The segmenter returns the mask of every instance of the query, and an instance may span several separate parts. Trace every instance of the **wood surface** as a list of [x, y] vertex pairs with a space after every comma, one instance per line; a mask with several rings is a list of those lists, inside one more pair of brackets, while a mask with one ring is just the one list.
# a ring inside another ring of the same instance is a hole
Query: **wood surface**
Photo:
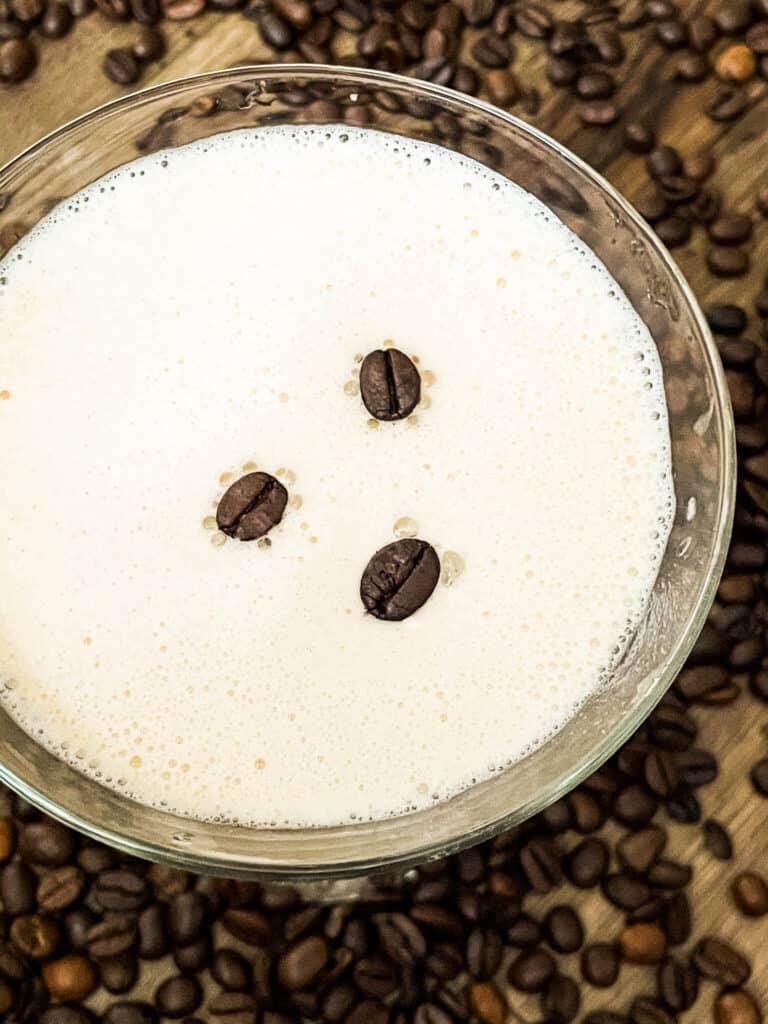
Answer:
[[[768, 1015], [768, 919], [747, 919], [737, 912], [729, 896], [729, 884], [738, 871], [753, 867], [768, 873], [768, 800], [757, 797], [747, 778], [749, 767], [768, 752], [768, 715], [764, 706], [744, 695], [731, 705], [718, 709], [693, 710], [702, 731], [699, 743], [718, 754], [720, 778], [700, 791], [705, 813], [726, 825], [734, 840], [735, 858], [727, 863], [716, 861], [704, 848], [699, 827], [670, 824], [669, 856], [694, 863], [693, 901], [695, 937], [714, 931], [748, 953], [754, 965], [749, 986]], [[757, 79], [748, 84], [751, 109], [734, 124], [716, 124], [701, 112], [718, 87], [713, 77], [699, 85], [681, 85], [673, 79], [674, 58], [648, 43], [648, 32], [627, 34], [629, 57], [617, 74], [622, 83], [617, 96], [626, 121], [636, 119], [657, 125], [659, 140], [675, 145], [685, 155], [710, 147], [718, 161], [713, 183], [722, 189], [728, 210], [751, 212], [758, 185], [768, 185], [768, 82]], [[19, 86], [0, 86], [0, 164], [58, 125], [126, 91], [106, 80], [99, 65], [109, 47], [129, 45], [136, 33], [136, 24], [115, 24], [95, 13], [83, 21], [63, 40], [39, 42], [39, 65], [33, 77]], [[543, 103], [534, 117], [518, 105], [511, 109], [569, 146], [603, 173], [631, 199], [646, 182], [641, 159], [621, 152], [621, 123], [607, 129], [582, 127], [568, 93], [550, 88], [543, 73], [544, 45], [520, 40], [514, 67], [523, 85], [539, 87]], [[193, 20], [163, 26], [169, 44], [165, 58], [147, 69], [139, 85], [148, 85], [212, 69], [270, 59], [253, 23], [236, 14], [209, 14]], [[702, 303], [733, 300], [749, 306], [768, 267], [768, 220], [760, 222], [754, 235], [751, 275], [738, 281], [718, 281], [704, 269], [701, 238], [674, 254]], [[533, 909], [572, 898], [582, 913], [591, 942], [616, 936], [622, 917], [595, 892], [560, 889], [551, 898], [529, 901]], [[634, 994], [654, 994], [653, 970], [624, 966], [616, 985], [604, 992], [582, 985], [583, 1010], [601, 1007], [625, 1010]], [[716, 986], [708, 981], [693, 1009], [679, 1018], [685, 1023], [711, 1020]], [[510, 992], [513, 1021], [537, 1021], [537, 1003]], [[146, 992], [163, 969], [162, 964], [144, 968], [141, 986]], [[558, 14], [583, 9], [582, 5], [567, 0], [556, 5]], [[690, 15], [709, 6], [696, 0], [679, 5]], [[577, 956], [565, 958], [565, 968], [579, 978]]]

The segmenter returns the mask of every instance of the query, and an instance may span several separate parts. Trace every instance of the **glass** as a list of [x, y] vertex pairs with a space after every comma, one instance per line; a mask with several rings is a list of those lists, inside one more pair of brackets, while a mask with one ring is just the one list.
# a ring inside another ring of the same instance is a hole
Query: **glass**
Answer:
[[50, 134], [0, 170], [0, 253], [6, 250], [57, 203], [137, 155], [245, 127], [292, 123], [364, 125], [449, 147], [494, 168], [538, 197], [601, 257], [653, 334], [662, 361], [670, 424], [677, 513], [646, 616], [609, 682], [548, 742], [502, 773], [430, 809], [388, 820], [312, 830], [258, 829], [194, 821], [135, 803], [79, 774], [42, 748], [0, 708], [0, 779], [42, 809], [83, 832], [136, 855], [208, 873], [310, 881], [337, 879], [421, 863], [476, 843], [518, 823], [560, 797], [601, 764], [636, 730], [678, 673], [706, 618], [724, 562], [732, 519], [735, 484], [734, 430], [729, 398], [717, 352], [696, 301], [665, 249], [624, 199], [587, 165], [541, 133], [487, 104], [440, 87], [374, 71], [296, 65], [239, 68], [173, 82], [112, 102]]

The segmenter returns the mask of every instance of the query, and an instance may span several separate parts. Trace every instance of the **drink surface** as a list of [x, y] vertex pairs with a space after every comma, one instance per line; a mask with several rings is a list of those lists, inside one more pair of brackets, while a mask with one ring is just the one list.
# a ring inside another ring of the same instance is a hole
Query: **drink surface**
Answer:
[[[382, 817], [429, 805], [491, 775], [546, 740], [603, 681], [612, 655], [645, 609], [674, 514], [668, 431], [658, 356], [647, 330], [596, 256], [530, 195], [472, 161], [429, 145], [366, 130], [303, 127], [243, 131], [137, 160], [64, 203], [0, 263], [0, 580], [0, 678], [4, 705], [37, 740], [87, 774], [143, 802], [200, 818], [303, 827]], [[445, 577], [422, 607], [404, 622], [386, 622], [365, 614], [359, 595], [361, 574], [373, 553], [402, 534], [417, 534], [436, 548]], [[289, 505], [268, 540], [245, 543], [211, 530], [218, 501], [232, 480], [257, 467], [286, 484]], [[418, 361], [423, 400], [408, 420], [372, 423], [356, 388], [361, 356], [392, 344]]]

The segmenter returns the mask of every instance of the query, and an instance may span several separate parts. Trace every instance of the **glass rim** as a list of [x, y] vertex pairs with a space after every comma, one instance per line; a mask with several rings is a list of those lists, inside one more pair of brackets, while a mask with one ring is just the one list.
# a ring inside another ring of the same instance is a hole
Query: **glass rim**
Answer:
[[[13, 174], [14, 168], [81, 128], [162, 98], [170, 98], [197, 84], [215, 84], [243, 76], [269, 81], [279, 78], [342, 79], [345, 85], [407, 89], [421, 98], [447, 102], [495, 118], [540, 143], [565, 163], [592, 181], [616, 206], [659, 257], [678, 292], [685, 301], [699, 335], [715, 392], [714, 411], [718, 418], [723, 440], [715, 533], [690, 612], [666, 661], [654, 675], [645, 695], [618, 724], [576, 760], [572, 768], [530, 800], [450, 839], [431, 840], [428, 835], [404, 852], [377, 856], [375, 849], [364, 857], [334, 862], [332, 857], [313, 865], [260, 854], [248, 859], [219, 849], [214, 854], [186, 851], [183, 833], [175, 837], [180, 845], [129, 836], [115, 826], [94, 822], [86, 814], [69, 810], [47, 795], [45, 791], [7, 767], [0, 758], [0, 780], [44, 812], [89, 837], [136, 856], [199, 872], [290, 881], [342, 879], [395, 868], [403, 869], [456, 852], [513, 827], [562, 797], [603, 764], [632, 734], [661, 699], [686, 660], [707, 618], [724, 568], [735, 508], [736, 482], [736, 443], [729, 391], [716, 345], [695, 295], [671, 255], [627, 199], [598, 171], [543, 131], [481, 99], [436, 84], [384, 71], [354, 68], [341, 65], [276, 63], [242, 65], [178, 78], [131, 92], [93, 108], [47, 133], [0, 167], [0, 182]], [[333, 838], [384, 824], [417, 820], [431, 808], [379, 821], [309, 829], [257, 830], [286, 836], [292, 833]], [[205, 823], [179, 817], [178, 823], [191, 827]]]

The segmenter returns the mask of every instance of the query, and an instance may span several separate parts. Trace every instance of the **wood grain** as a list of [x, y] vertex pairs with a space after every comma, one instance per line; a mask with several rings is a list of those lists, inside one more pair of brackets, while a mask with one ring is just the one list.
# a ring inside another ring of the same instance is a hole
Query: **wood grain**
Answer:
[[[754, 966], [749, 986], [768, 1010], [768, 923], [738, 915], [727, 892], [734, 875], [748, 867], [768, 871], [768, 801], [755, 795], [746, 776], [755, 759], [768, 753], [768, 717], [764, 706], [744, 695], [729, 707], [694, 712], [701, 729], [700, 744], [716, 752], [720, 763], [720, 778], [701, 791], [705, 812], [727, 826], [734, 838], [735, 859], [728, 863], [716, 862], [703, 847], [700, 828], [672, 824], [668, 855], [694, 863], [695, 936], [715, 932], [732, 941], [752, 958]], [[719, 164], [713, 183], [722, 190], [728, 210], [752, 212], [757, 186], [768, 184], [768, 83], [757, 79], [748, 86], [752, 107], [734, 124], [715, 124], [701, 112], [715, 91], [716, 82], [682, 86], [673, 79], [674, 58], [647, 43], [648, 34], [627, 36], [629, 56], [620, 73], [623, 82], [617, 97], [627, 119], [657, 124], [660, 139], [688, 154], [711, 147]], [[51, 129], [124, 91], [104, 78], [99, 66], [106, 49], [131, 43], [136, 26], [111, 23], [93, 14], [63, 40], [39, 42], [40, 60], [35, 76], [20, 86], [0, 86], [0, 164]], [[550, 89], [543, 72], [543, 46], [523, 40], [518, 46], [515, 68], [525, 86], [534, 84], [541, 90], [541, 108], [531, 120], [589, 161], [632, 199], [644, 185], [642, 160], [622, 152], [622, 124], [606, 129], [582, 127], [568, 95]], [[167, 25], [167, 55], [145, 73], [142, 86], [190, 74], [270, 58], [253, 24], [236, 15], [206, 15], [192, 21]], [[761, 285], [768, 262], [768, 220], [757, 224], [750, 275], [735, 283], [713, 279], [703, 265], [701, 239], [674, 254], [702, 303], [731, 300], [748, 306]], [[530, 900], [533, 909], [572, 898], [583, 915], [591, 940], [613, 938], [619, 932], [621, 916], [595, 893], [559, 890], [551, 900]], [[618, 983], [605, 992], [582, 985], [583, 1010], [601, 1007], [625, 1009], [635, 994], [654, 994], [655, 980], [651, 969], [623, 967]], [[708, 981], [694, 1008], [680, 1018], [686, 1024], [711, 1019], [711, 1005], [718, 989]], [[510, 992], [511, 1021], [538, 1021], [536, 1003]], [[167, 966], [162, 963], [145, 968], [140, 989], [147, 993]], [[581, 9], [581, 5], [568, 1], [557, 5], [558, 14]], [[579, 977], [576, 955], [565, 959], [565, 969]], [[707, 3], [686, 2], [686, 14], [706, 9]]]

